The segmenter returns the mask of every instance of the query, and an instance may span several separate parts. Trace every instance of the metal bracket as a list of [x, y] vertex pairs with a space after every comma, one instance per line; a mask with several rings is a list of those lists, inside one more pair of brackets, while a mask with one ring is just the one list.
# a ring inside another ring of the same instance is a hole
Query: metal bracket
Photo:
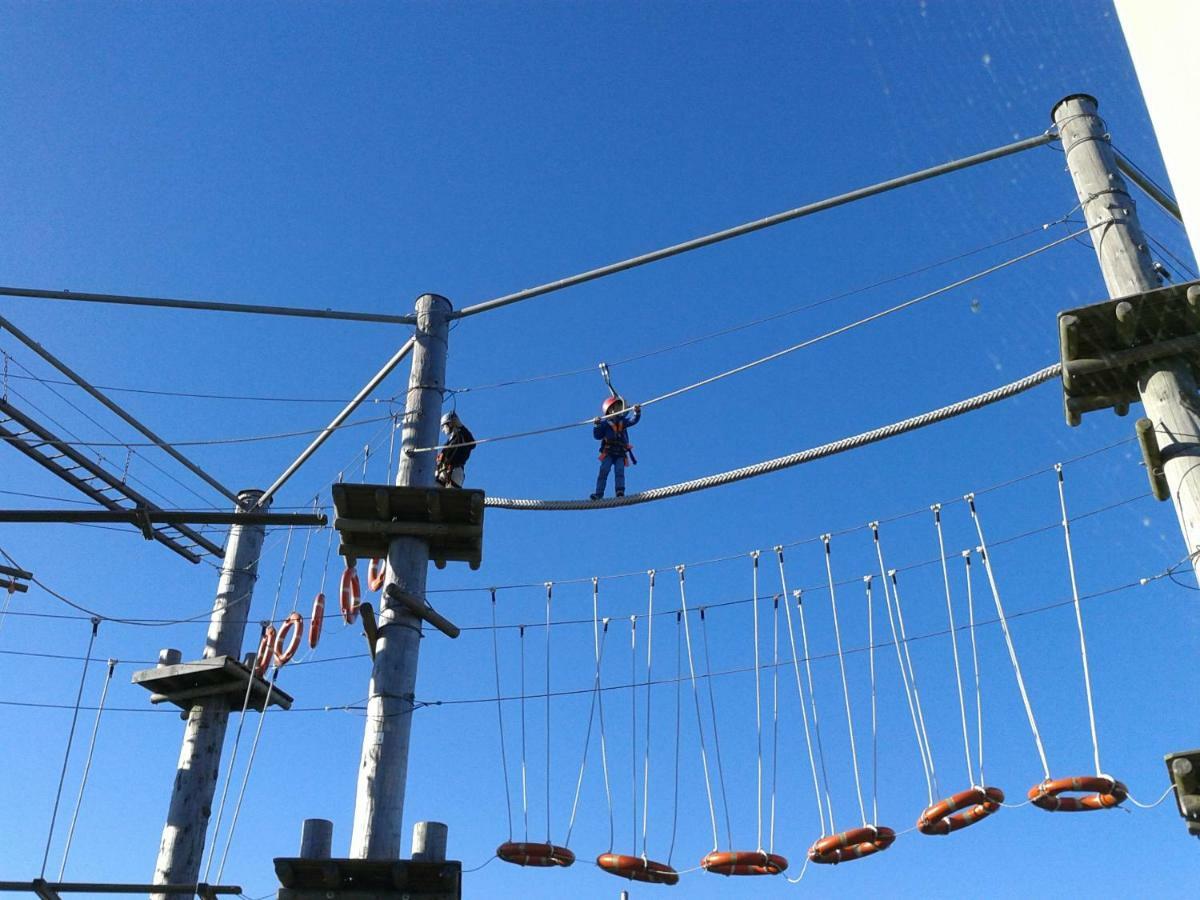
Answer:
[[419, 618], [427, 622], [452, 639], [459, 637], [460, 629], [447, 619], [438, 613], [426, 602], [415, 596], [401, 590], [395, 583], [387, 585], [386, 595], [391, 599], [399, 603]]

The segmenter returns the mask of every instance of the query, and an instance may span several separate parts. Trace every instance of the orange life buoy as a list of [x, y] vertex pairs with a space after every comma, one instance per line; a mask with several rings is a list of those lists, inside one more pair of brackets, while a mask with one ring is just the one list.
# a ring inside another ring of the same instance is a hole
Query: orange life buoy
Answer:
[[[293, 611], [287, 618], [278, 632], [273, 649], [276, 666], [281, 667], [292, 659], [300, 644], [304, 621], [302, 615], [297, 611]], [[288, 637], [287, 645], [283, 647], [286, 635]]]
[[323, 592], [318, 592], [314, 600], [310, 622], [308, 641], [311, 650], [316, 648], [320, 637], [323, 623], [325, 602], [325, 596]]
[[923, 811], [917, 823], [917, 828], [923, 835], [945, 835], [969, 826], [996, 812], [1005, 799], [1005, 795], [1001, 789], [993, 787], [973, 787], [969, 790], [957, 793], [930, 806]]
[[377, 592], [382, 590], [386, 582], [386, 563], [384, 559], [376, 558], [370, 561], [368, 569], [368, 586], [371, 591]]
[[863, 826], [820, 839], [810, 848], [808, 854], [810, 861], [820, 864], [837, 864], [841, 862], [864, 858], [886, 849], [894, 843], [896, 835], [892, 829], [884, 826]]
[[[1108, 776], [1083, 776], [1071, 778], [1048, 779], [1029, 789], [1028, 796], [1033, 804], [1046, 811], [1061, 811], [1065, 812], [1101, 810], [1117, 806], [1128, 797], [1128, 789], [1124, 784]], [[1065, 791], [1091, 792], [1087, 797], [1064, 797], [1059, 795]]]
[[549, 867], [553, 866], [568, 867], [575, 862], [575, 854], [567, 848], [547, 843], [511, 842], [502, 843], [496, 850], [497, 857], [506, 862], [522, 866]]
[[341, 612], [346, 623], [351, 625], [356, 620], [361, 602], [361, 590], [356, 568], [348, 567], [342, 573], [340, 584], [340, 604]]
[[673, 885], [679, 881], [679, 874], [674, 868], [666, 864], [634, 856], [611, 853], [604, 853], [596, 858], [596, 865], [606, 872], [632, 880], [650, 883]]
[[713, 851], [704, 857], [699, 865], [707, 871], [728, 876], [777, 875], [788, 869], [788, 862], [785, 857], [763, 851]]
[[260, 639], [260, 643], [254, 664], [254, 672], [256, 676], [263, 677], [270, 662], [276, 637], [276, 630], [273, 625], [268, 625], [264, 630]]

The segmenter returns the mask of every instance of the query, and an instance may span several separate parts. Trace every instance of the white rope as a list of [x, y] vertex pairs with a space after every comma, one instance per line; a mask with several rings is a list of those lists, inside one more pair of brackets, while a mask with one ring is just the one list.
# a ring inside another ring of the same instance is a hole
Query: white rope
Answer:
[[940, 794], [932, 751], [919, 694], [919, 687], [913, 664], [903, 616], [901, 600], [898, 583], [897, 570], [891, 568], [887, 573], [891, 582], [892, 595], [895, 602], [897, 618], [905, 659], [912, 685], [914, 702], [921, 733], [935, 794]]
[[971, 563], [971, 549], [961, 551], [965, 566], [965, 576], [968, 604], [969, 627], [974, 675], [976, 712], [978, 764], [978, 786], [986, 785], [986, 778], [984, 768], [984, 751], [982, 717], [981, 675], [977, 648], [976, 627], [973, 599], [973, 585]]
[[631, 633], [631, 666], [630, 670], [631, 722], [630, 739], [632, 820], [631, 837], [632, 845], [635, 849], [637, 845], [638, 796], [637, 737], [637, 687], [636, 682], [637, 654], [636, 627], [637, 619], [636, 615], [630, 615]]
[[652, 637], [654, 617], [654, 603], [655, 569], [648, 570], [649, 588], [647, 619], [646, 658], [646, 721], [643, 775], [642, 830], [642, 855], [644, 862], [647, 858], [647, 841], [649, 798], [649, 785], [651, 722], [652, 647]]
[[939, 551], [939, 555], [943, 579], [949, 628], [951, 638], [954, 667], [959, 702], [963, 741], [968, 784], [976, 784], [971, 759], [964, 691], [963, 687], [957, 640], [957, 630], [954, 617], [943, 532], [940, 513], [942, 508], [940, 502], [929, 507], [933, 513]]
[[1072, 594], [1080, 641], [1081, 658], [1095, 767], [1097, 775], [1103, 775], [1101, 764], [1087, 651], [1071, 540], [1069, 520], [1066, 507], [1063, 468], [1061, 463], [1056, 463], [1055, 467], [1062, 518], [1062, 523]]
[[974, 500], [974, 494], [968, 494], [963, 498], [967, 500], [980, 542], [978, 550], [981, 556], [1014, 671], [1027, 716], [1046, 778], [1050, 779], [1050, 771], [1044, 748], [1021, 671], [995, 579], [993, 570]]
[[525, 842], [529, 841], [527, 774], [526, 716], [525, 712], [526, 700], [525, 673], [525, 625], [519, 625], [520, 667], [520, 710], [521, 732], [521, 782], [522, 810]]
[[872, 575], [865, 575], [864, 578], [867, 606], [869, 668], [871, 691], [871, 721], [872, 755], [872, 822], [878, 823], [877, 796], [878, 789], [877, 742], [877, 698], [873, 620]]
[[1157, 800], [1149, 804], [1145, 804], [1140, 802], [1131, 796], [1128, 796], [1127, 799], [1136, 806], [1143, 809], [1149, 809], [1156, 808], [1176, 789], [1173, 783], [1161, 794]]
[[107, 672], [99, 700], [84, 767], [72, 816], [67, 833], [57, 881], [62, 882], [63, 880], [76, 826], [80, 812], [94, 754], [101, 717], [103, 713], [110, 684], [118, 661], [112, 658], [108, 660]]
[[1055, 363], [1014, 382], [956, 403], [862, 433], [798, 452], [729, 471], [621, 497], [611, 497], [598, 500], [564, 500], [518, 499], [489, 496], [484, 499], [485, 506], [516, 510], [580, 510], [627, 506], [660, 500], [707, 489], [774, 472], [852, 450], [943, 421], [1009, 398], [1060, 376], [1061, 364]]
[[772, 597], [773, 609], [773, 628], [772, 635], [773, 651], [772, 674], [772, 774], [769, 847], [769, 852], [774, 853], [774, 844], [776, 813], [776, 798], [778, 782], [778, 721], [779, 699], [779, 619], [778, 615], [779, 595]]
[[681, 735], [681, 699], [682, 677], [681, 626], [682, 612], [676, 612], [676, 664], [675, 687], [675, 728], [673, 808], [671, 840], [666, 864], [671, 865], [676, 840], [678, 820], [679, 780], [679, 766]]
[[926, 749], [919, 726], [908, 673], [904, 663], [900, 636], [896, 626], [887, 574], [877, 530], [875, 523], [871, 523], [874, 534], [874, 543], [880, 571], [881, 582], [884, 588], [886, 609], [899, 669], [921, 762], [927, 786], [928, 801], [931, 806], [934, 801], [934, 789]]
[[498, 645], [498, 632], [496, 616], [496, 592], [494, 587], [491, 591], [492, 623], [492, 635], [497, 704], [497, 710], [500, 744], [500, 752], [504, 782], [508, 829], [508, 838], [510, 842], [513, 836], [511, 792], [507, 764], [507, 759], [503, 720], [502, 697]]
[[[598, 632], [599, 625], [598, 621], [594, 621], [594, 631], [596, 667], [587, 727], [585, 736], [584, 749], [578, 776], [565, 842], [565, 846], [569, 846], [578, 809], [584, 775], [590, 746], [590, 742], [600, 689], [600, 666], [604, 649], [604, 640], [607, 634], [607, 619], [604, 619], [604, 632]], [[594, 618], [597, 613], [597, 606], [594, 601]]]
[[603, 693], [601, 677], [601, 639], [598, 633], [599, 624], [603, 625], [604, 634], [607, 634], [609, 619], [600, 620], [598, 614], [598, 579], [593, 577], [593, 626], [596, 667], [595, 695], [597, 700], [602, 768], [609, 821], [609, 840], [608, 851], [612, 851], [615, 841], [615, 828], [612, 797], [607, 758], [606, 739], [603, 710]]
[[752, 561], [752, 591], [755, 689], [756, 709], [757, 765], [757, 841], [756, 848], [760, 854], [763, 850], [762, 831], [762, 790], [763, 784], [762, 741], [761, 691], [759, 641], [760, 637], [759, 625], [758, 576], [760, 551], [756, 550], [750, 554]]
[[701, 624], [702, 644], [705, 657], [705, 678], [707, 685], [710, 709], [713, 726], [713, 739], [718, 775], [718, 781], [726, 824], [728, 845], [733, 847], [730, 812], [723, 769], [722, 755], [720, 750], [718, 718], [715, 703], [715, 693], [709, 648], [706, 613], [705, 607], [701, 606], [698, 610]]
[[838, 618], [835, 588], [831, 565], [830, 534], [821, 535], [825, 550], [825, 560], [835, 633], [835, 639], [842, 682], [856, 790], [863, 826], [868, 825], [861, 785], [850, 699]]
[[551, 844], [551, 807], [550, 796], [551, 774], [551, 659], [550, 651], [551, 623], [552, 582], [546, 582], [546, 622], [545, 633], [546, 655], [546, 713], [545, 717], [546, 725], [546, 813], [547, 835], [546, 842]]
[[714, 851], [718, 849], [719, 844], [714, 801], [709, 772], [700, 705], [699, 694], [696, 677], [689, 622], [685, 583], [685, 567], [679, 564], [676, 568], [679, 579], [681, 606], [690, 677], [694, 700], [702, 765], [710, 815]]

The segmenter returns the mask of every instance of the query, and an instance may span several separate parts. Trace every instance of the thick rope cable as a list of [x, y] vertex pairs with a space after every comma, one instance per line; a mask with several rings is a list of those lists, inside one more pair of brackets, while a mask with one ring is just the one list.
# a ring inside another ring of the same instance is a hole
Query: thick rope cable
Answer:
[[551, 643], [551, 610], [553, 582], [546, 582], [546, 622], [545, 633], [546, 655], [546, 713], [545, 717], [546, 731], [545, 741], [546, 745], [546, 815], [547, 835], [546, 842], [551, 844], [551, 807], [550, 796], [551, 774]]
[[900, 638], [903, 643], [905, 662], [912, 685], [914, 702], [921, 733], [935, 794], [940, 794], [932, 750], [919, 693], [919, 687], [913, 663], [902, 610], [902, 605], [898, 583], [898, 574], [896, 569], [889, 569], [887, 573], [891, 583], [892, 596], [895, 602], [897, 618], [900, 631]]
[[1050, 770], [1043, 744], [1022, 674], [996, 582], [973, 495], [969, 493], [966, 497], [980, 543], [978, 550], [982, 560], [996, 609], [1027, 717], [1035, 742], [1046, 780], [1050, 778]]
[[518, 499], [489, 496], [484, 499], [485, 506], [513, 510], [582, 510], [627, 506], [656, 501], [704, 490], [771, 473], [849, 451], [962, 415], [1014, 396], [1060, 376], [1061, 364], [1055, 363], [1018, 380], [992, 390], [925, 413], [849, 437], [748, 466], [638, 493], [595, 500], [560, 500]]
[[896, 656], [920, 758], [927, 787], [927, 796], [930, 806], [934, 801], [934, 788], [928, 759], [918, 720], [908, 673], [904, 663], [901, 638], [896, 625], [888, 579], [877, 529], [873, 528], [875, 550], [880, 570], [880, 578], [884, 589], [886, 610]]
[[822, 535], [825, 550], [824, 554], [834, 627], [837, 654], [841, 676], [856, 791], [863, 827], [868, 825], [862, 791], [848, 684], [841, 639], [836, 600], [836, 590], [832, 572], [831, 558], [830, 535]]
[[877, 800], [878, 791], [877, 704], [877, 685], [876, 681], [873, 600], [872, 575], [864, 575], [864, 581], [867, 606], [869, 671], [871, 691], [872, 785], [872, 823], [879, 822]]
[[707, 757], [700, 703], [691, 638], [685, 584], [685, 567], [681, 565], [676, 567], [679, 580], [681, 603], [681, 613], [683, 621], [689, 671], [695, 709], [702, 766], [709, 809], [714, 851], [719, 847], [715, 808]]
[[1153, 809], [1160, 805], [1175, 789], [1174, 783], [1162, 793], [1156, 801], [1148, 804], [1140, 802], [1131, 796], [1126, 798], [1136, 806], [1143, 809]]
[[[565, 842], [565, 846], [569, 847], [578, 809], [589, 750], [594, 720], [599, 698], [601, 692], [599, 679], [600, 665], [603, 655], [605, 639], [607, 635], [608, 620], [604, 619], [604, 632], [597, 632], [594, 637], [596, 644], [595, 652], [596, 664], [588, 722], [585, 735], [584, 749], [578, 776]], [[597, 608], [594, 603], [594, 613]]]
[[[783, 546], [778, 544], [774, 548], [777, 559], [794, 674], [814, 788], [814, 796], [818, 811], [820, 836], [825, 836], [825, 815], [818, 776], [816, 756], [813, 747], [813, 737], [810, 730], [799, 665], [800, 657], [798, 653], [790, 607], [788, 603], [789, 591], [785, 572]], [[804, 624], [801, 591], [797, 590], [794, 594], [801, 619], [805, 666], [808, 674], [809, 691], [813, 715], [813, 729], [816, 733], [818, 749], [821, 745], [809, 656], [806, 628]], [[824, 754], [821, 748], [821, 773], [825, 774]], [[828, 797], [828, 780], [826, 775], [824, 779], [826, 793]], [[832, 808], [830, 804], [830, 825], [832, 830]]]
[[733, 847], [730, 809], [728, 801], [719, 738], [719, 728], [709, 648], [706, 609], [702, 605], [698, 610], [701, 626], [702, 643], [705, 659], [705, 680], [707, 685], [710, 709], [713, 726], [713, 739], [719, 784], [729, 846]]
[[93, 647], [95, 642], [100, 622], [100, 618], [92, 617], [91, 622], [91, 630], [70, 726], [68, 734], [60, 776], [55, 796], [39, 878], [44, 878], [66, 775], [79, 713], [82, 694], [85, 685]]
[[967, 784], [976, 785], [971, 759], [968, 726], [957, 639], [957, 628], [955, 623], [944, 539], [941, 520], [941, 503], [935, 503], [930, 508], [933, 515], [937, 539], [945, 595], [949, 629], [951, 638], [955, 677], [960, 709], [963, 743], [967, 773]]
[[118, 660], [110, 658], [108, 662], [106, 676], [102, 687], [78, 792], [66, 837], [57, 881], [63, 881], [75, 830], [80, 813], [85, 790], [87, 785], [96, 745], [101, 718], [104, 711], [107, 695]]
[[519, 630], [520, 684], [521, 755], [521, 779], [522, 813], [524, 828], [524, 843], [529, 841], [527, 778], [527, 739], [526, 716], [525, 659], [525, 626], [521, 625]]
[[757, 752], [756, 768], [757, 788], [757, 839], [756, 848], [760, 854], [763, 850], [762, 831], [762, 795], [763, 791], [761, 685], [760, 662], [759, 598], [758, 581], [760, 551], [756, 550], [750, 554], [752, 561], [752, 592], [753, 624], [755, 695], [756, 704], [755, 709]]
[[1104, 774], [1101, 766], [1088, 657], [1073, 554], [1069, 520], [1065, 500], [1065, 491], [1062, 464], [1055, 464], [1065, 546], [1073, 600], [1080, 641], [1080, 648], [1085, 691], [1096, 773], [1100, 776]]
[[[646, 665], [647, 676], [646, 681], [645, 744], [643, 773], [642, 832], [642, 860], [647, 860], [647, 843], [649, 796], [650, 747], [651, 735], [651, 698], [652, 674], [652, 640], [654, 617], [654, 606], [655, 569], [648, 570], [649, 586], [648, 608], [647, 612]], [[636, 769], [635, 771], [635, 790], [636, 788]]]
[[981, 674], [977, 647], [976, 626], [973, 597], [973, 584], [971, 564], [971, 550], [962, 550], [961, 555], [964, 561], [966, 590], [968, 603], [968, 620], [974, 675], [976, 719], [976, 738], [978, 758], [978, 780], [976, 784], [980, 786], [986, 785], [984, 766], [984, 752], [982, 714]]
[[779, 618], [778, 613], [779, 595], [772, 597], [773, 613], [772, 643], [773, 647], [772, 674], [772, 762], [771, 785], [770, 826], [768, 852], [773, 853], [776, 817], [776, 801], [778, 782], [778, 722], [779, 700]]
[[675, 731], [672, 826], [670, 845], [666, 864], [671, 865], [677, 834], [679, 790], [679, 767], [681, 736], [681, 715], [682, 661], [681, 643], [682, 631], [682, 612], [676, 612], [676, 664], [675, 687]]
[[493, 659], [495, 672], [497, 715], [500, 744], [500, 753], [504, 783], [508, 830], [508, 839], [511, 843], [513, 836], [513, 827], [511, 793], [507, 763], [506, 745], [504, 732], [503, 711], [498, 643], [498, 630], [496, 626], [496, 592], [492, 588], [491, 595]]

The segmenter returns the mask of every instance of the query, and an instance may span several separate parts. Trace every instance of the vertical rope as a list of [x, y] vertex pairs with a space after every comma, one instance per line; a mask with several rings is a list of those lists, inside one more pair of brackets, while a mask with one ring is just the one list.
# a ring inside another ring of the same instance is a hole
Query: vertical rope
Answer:
[[754, 657], [756, 731], [757, 747], [756, 773], [757, 783], [757, 841], [756, 848], [760, 853], [763, 849], [762, 832], [762, 795], [763, 781], [762, 748], [761, 688], [759, 644], [760, 640], [759, 621], [759, 602], [758, 579], [760, 551], [756, 550], [750, 554], [752, 561], [752, 590]]
[[0, 629], [2, 629], [6, 619], [7, 613], [13, 597], [16, 592], [16, 582], [15, 578], [10, 578], [6, 587], [3, 607], [0, 611]]
[[511, 794], [507, 764], [506, 745], [504, 731], [498, 643], [498, 633], [496, 611], [496, 588], [491, 588], [492, 633], [493, 651], [497, 704], [497, 713], [500, 743], [500, 752], [504, 783], [508, 830], [508, 840], [511, 841], [513, 836]]
[[630, 615], [631, 633], [631, 676], [630, 683], [631, 705], [631, 729], [630, 733], [631, 767], [631, 774], [632, 826], [631, 837], [633, 848], [637, 846], [638, 793], [637, 740], [636, 672], [637, 666], [636, 615]]
[[[793, 666], [804, 731], [814, 788], [814, 795], [818, 810], [820, 834], [825, 835], [825, 815], [817, 769], [817, 765], [802, 685], [796, 641], [790, 607], [787, 600], [789, 595], [785, 571], [782, 545], [776, 545], [774, 549], [777, 556], [781, 587]], [[815, 699], [813, 696], [813, 725], [817, 726]], [[796, 591], [797, 608], [802, 612], [800, 592]], [[805, 666], [809, 667], [807, 644], [805, 640]], [[811, 668], [809, 670], [809, 690], [812, 697]], [[822, 750], [821, 759], [821, 768], [824, 773], [824, 759]]]
[[869, 667], [871, 690], [871, 723], [872, 745], [872, 823], [878, 823], [877, 799], [878, 787], [877, 742], [877, 700], [875, 658], [875, 644], [873, 628], [873, 617], [872, 576], [868, 574], [864, 578], [867, 606]]
[[718, 779], [727, 831], [727, 839], [732, 849], [731, 821], [719, 741], [719, 730], [711, 665], [705, 607], [701, 606], [698, 610], [701, 624], [702, 644], [705, 657], [705, 679], [707, 683], [709, 700], [713, 726], [713, 738], [718, 774]]
[[1055, 466], [1062, 519], [1062, 524], [1073, 599], [1080, 641], [1081, 658], [1095, 767], [1097, 775], [1104, 775], [1101, 766], [1088, 658], [1071, 540], [1069, 520], [1065, 502], [1065, 493], [1062, 464], [1057, 462]]
[[769, 852], [773, 853], [776, 815], [777, 773], [778, 753], [778, 705], [779, 692], [778, 687], [780, 662], [779, 664], [778, 619], [779, 595], [772, 597], [773, 607], [773, 652], [772, 675], [772, 772], [769, 847]]
[[67, 834], [57, 880], [62, 883], [76, 826], [81, 809], [85, 789], [87, 784], [96, 744], [101, 717], [103, 713], [110, 684], [118, 661], [111, 658], [108, 661], [106, 677], [102, 688], [84, 767], [74, 809]]
[[949, 628], [951, 638], [954, 667], [959, 702], [965, 760], [968, 776], [968, 784], [976, 784], [972, 768], [965, 700], [959, 657], [956, 626], [954, 617], [941, 517], [941, 504], [933, 504], [930, 508], [933, 514], [939, 551], [939, 555], [943, 579]]
[[932, 751], [919, 694], [919, 688], [911, 656], [904, 620], [896, 570], [891, 568], [887, 573], [891, 581], [892, 595], [895, 602], [897, 619], [904, 651], [905, 660], [912, 685], [914, 702], [926, 755], [929, 765], [929, 771], [935, 794], [940, 795]]
[[690, 632], [685, 583], [685, 567], [679, 564], [676, 568], [679, 579], [682, 613], [690, 676], [695, 708], [702, 765], [709, 808], [714, 851], [718, 849], [719, 843], [714, 802], [709, 772], [700, 704]]
[[551, 843], [550, 795], [551, 773], [551, 660], [550, 653], [552, 582], [546, 582], [546, 621], [545, 632], [546, 654], [546, 791], [546, 813], [547, 835], [546, 842]]
[[[569, 847], [578, 808], [589, 749], [592, 729], [600, 692], [600, 664], [602, 659], [604, 647], [604, 639], [607, 633], [607, 620], [605, 620], [605, 629], [603, 635], [598, 632], [598, 621], [594, 621], [595, 658], [596, 664], [592, 696], [589, 712], [588, 723], [585, 736], [584, 750], [580, 768], [566, 836], [565, 845]], [[596, 608], [594, 603], [594, 617]]]
[[91, 630], [70, 726], [58, 785], [55, 796], [39, 878], [44, 878], [60, 802], [78, 718], [82, 694], [85, 684], [92, 651], [101, 619], [97, 617], [91, 617]]
[[655, 569], [648, 570], [649, 586], [648, 610], [646, 618], [647, 624], [646, 653], [646, 711], [645, 748], [643, 778], [642, 857], [647, 860], [647, 836], [649, 799], [649, 781], [651, 722], [652, 645], [652, 635], [654, 618], [653, 605], [655, 578]]
[[1050, 779], [1050, 772], [1044, 748], [1021, 671], [995, 579], [990, 559], [974, 500], [974, 494], [968, 494], [963, 498], [968, 501], [969, 507], [980, 542], [979, 552], [983, 563], [1014, 671], [1027, 716], [1046, 778]]
[[607, 760], [606, 739], [603, 711], [603, 691], [601, 679], [601, 653], [603, 638], [597, 634], [599, 624], [603, 624], [603, 634], [606, 638], [609, 622], [608, 617], [600, 620], [598, 616], [598, 578], [593, 577], [593, 624], [596, 661], [596, 676], [595, 689], [600, 731], [600, 744], [603, 776], [609, 821], [609, 840], [608, 851], [612, 851], [615, 840], [615, 828], [612, 797]]
[[984, 753], [982, 719], [981, 678], [977, 648], [976, 627], [973, 599], [973, 587], [971, 563], [971, 549], [960, 551], [965, 565], [965, 578], [968, 602], [969, 630], [970, 634], [975, 686], [978, 764], [979, 779], [977, 783], [980, 787], [986, 785], [984, 766]]
[[830, 539], [832, 535], [826, 534], [821, 536], [825, 550], [825, 561], [835, 633], [835, 640], [842, 682], [856, 791], [863, 827], [868, 824], [862, 791], [849, 693], [837, 611], [836, 594], [832, 572]]
[[529, 841], [528, 817], [527, 773], [526, 722], [525, 708], [526, 704], [525, 667], [525, 627], [522, 623], [519, 627], [520, 664], [520, 710], [521, 732], [521, 779], [522, 811], [524, 827], [524, 842]]

